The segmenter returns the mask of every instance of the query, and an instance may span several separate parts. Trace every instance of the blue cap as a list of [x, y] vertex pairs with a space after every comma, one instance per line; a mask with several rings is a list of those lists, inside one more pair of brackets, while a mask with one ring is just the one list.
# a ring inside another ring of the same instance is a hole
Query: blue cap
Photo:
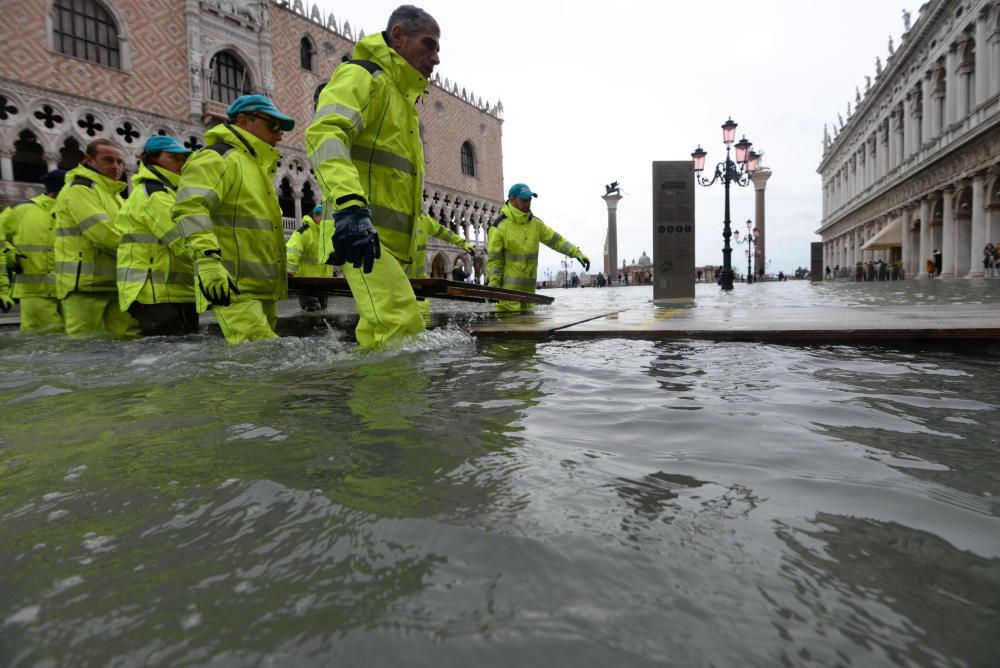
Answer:
[[322, 214], [324, 209], [324, 208], [322, 204], [318, 204], [311, 210], [311, 215], [315, 215]]
[[192, 151], [184, 146], [176, 137], [165, 135], [154, 135], [147, 140], [143, 148], [143, 153], [148, 154], [152, 154], [162, 152], [190, 154]]
[[517, 183], [512, 186], [508, 192], [508, 198], [529, 199], [537, 197], [537, 193], [533, 192], [525, 183]]
[[279, 112], [271, 99], [262, 95], [244, 95], [239, 97], [230, 104], [227, 110], [227, 114], [230, 119], [235, 119], [238, 114], [251, 114], [255, 112], [264, 113], [280, 121], [280, 126], [283, 131], [290, 131], [296, 126], [293, 118]]
[[46, 187], [46, 193], [59, 192], [64, 185], [66, 170], [60, 169], [54, 169], [42, 175], [41, 180]]

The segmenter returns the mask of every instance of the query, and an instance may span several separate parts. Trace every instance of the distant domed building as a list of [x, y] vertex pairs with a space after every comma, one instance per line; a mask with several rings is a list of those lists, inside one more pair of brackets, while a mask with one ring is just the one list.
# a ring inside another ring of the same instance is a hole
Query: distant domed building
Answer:
[[653, 273], [652, 262], [644, 250], [638, 260], [633, 259], [632, 264], [626, 264], [623, 259], [621, 274], [626, 276], [630, 285], [643, 285], [652, 283]]

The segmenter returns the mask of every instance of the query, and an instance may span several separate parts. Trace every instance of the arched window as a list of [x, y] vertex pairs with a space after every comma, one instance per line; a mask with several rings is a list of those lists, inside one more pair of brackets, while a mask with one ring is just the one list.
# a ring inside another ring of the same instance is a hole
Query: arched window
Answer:
[[308, 36], [303, 36], [300, 41], [300, 66], [304, 69], [312, 71], [313, 67], [313, 60], [315, 52], [315, 49], [311, 41]]
[[283, 217], [288, 218], [295, 218], [295, 200], [292, 187], [288, 179], [284, 177], [281, 181], [277, 192], [279, 205]]
[[43, 147], [39, 144], [35, 135], [32, 131], [26, 129], [20, 132], [19, 137], [14, 143], [15, 153], [13, 157], [13, 176], [15, 181], [34, 183], [39, 182], [41, 177], [47, 170], [46, 164], [43, 158]]
[[75, 168], [83, 161], [84, 153], [76, 139], [68, 136], [60, 150], [60, 158], [58, 166], [60, 169], [69, 170]]
[[211, 99], [225, 104], [229, 104], [238, 97], [251, 92], [251, 85], [249, 73], [240, 60], [232, 53], [228, 51], [222, 51], [213, 56], [211, 63]]
[[112, 16], [98, 0], [54, 0], [52, 13], [53, 21], [54, 46], [60, 53], [117, 69], [121, 69], [121, 62], [118, 29]]
[[302, 190], [302, 200], [301, 207], [304, 214], [309, 214], [315, 207], [317, 203], [315, 195], [311, 185], [307, 180], [303, 185]]
[[463, 175], [475, 176], [475, 159], [474, 150], [470, 142], [466, 140], [461, 147], [461, 167]]

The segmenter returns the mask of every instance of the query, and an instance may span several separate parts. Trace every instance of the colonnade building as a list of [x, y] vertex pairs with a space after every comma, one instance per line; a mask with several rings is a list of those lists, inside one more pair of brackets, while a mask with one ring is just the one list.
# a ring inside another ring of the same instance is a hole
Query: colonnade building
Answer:
[[[283, 155], [275, 183], [288, 235], [322, 195], [305, 154], [304, 131], [313, 118], [315, 93], [352, 52], [355, 40], [365, 36], [347, 21], [298, 0], [4, 0], [0, 37], [5, 56], [0, 59], [0, 206], [27, 199], [40, 191], [39, 176], [49, 169], [74, 167], [82, 158], [82, 149], [94, 138], [107, 137], [124, 151], [127, 173], [135, 173], [139, 151], [148, 137], [159, 133], [177, 136], [191, 149], [201, 148], [205, 130], [224, 119], [227, 105], [240, 94], [260, 93], [273, 98], [278, 108], [297, 119], [296, 127], [278, 145]], [[425, 212], [477, 245], [476, 276], [483, 275], [486, 231], [503, 202], [503, 185], [501, 141], [502, 104], [488, 102], [437, 74], [426, 99], [418, 105], [426, 157]], [[449, 276], [452, 268], [469, 257], [464, 251], [431, 238], [425, 267], [433, 276]]]
[[868, 77], [864, 92], [856, 89], [854, 112], [848, 103], [846, 122], [840, 116], [832, 134], [824, 130], [824, 152], [818, 171], [822, 178], [823, 218], [818, 233], [822, 237], [825, 266], [853, 269], [857, 263], [877, 260], [900, 263], [906, 278], [928, 278], [927, 261], [940, 252], [942, 278], [982, 277], [984, 245], [1000, 242], [1000, 4], [995, 0], [930, 0], [921, 7], [917, 20], [911, 25], [909, 13], [904, 12], [904, 34], [897, 50], [889, 40], [889, 54], [884, 68], [878, 58], [874, 80]]

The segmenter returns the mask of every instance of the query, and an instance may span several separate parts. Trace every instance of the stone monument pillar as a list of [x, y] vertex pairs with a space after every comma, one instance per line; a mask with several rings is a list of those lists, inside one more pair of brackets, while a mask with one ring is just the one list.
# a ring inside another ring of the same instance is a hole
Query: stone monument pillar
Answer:
[[676, 161], [653, 161], [653, 260], [654, 302], [664, 302], [693, 299], [695, 295], [695, 183], [691, 160]]
[[765, 186], [772, 173], [770, 168], [762, 166], [750, 176], [755, 188], [755, 225], [757, 232], [754, 245], [755, 265], [754, 270], [759, 278], [766, 269], [766, 257], [765, 244], [766, 240], [765, 227]]
[[609, 281], [615, 281], [619, 270], [617, 259], [617, 233], [616, 216], [617, 204], [622, 198], [616, 182], [606, 187], [607, 193], [601, 197], [606, 202], [608, 211], [607, 253], [604, 269]]

